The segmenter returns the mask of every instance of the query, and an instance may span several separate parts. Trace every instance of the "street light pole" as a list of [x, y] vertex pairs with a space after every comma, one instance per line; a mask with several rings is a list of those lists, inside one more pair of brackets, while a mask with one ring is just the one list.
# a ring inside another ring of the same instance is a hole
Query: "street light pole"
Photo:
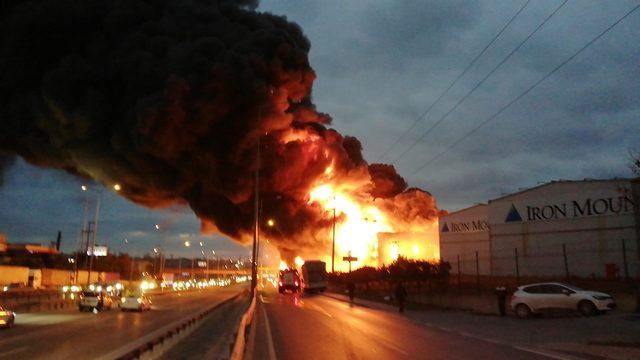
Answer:
[[194, 269], [194, 265], [195, 255], [194, 251], [192, 250], [191, 268], [191, 279], [195, 279]]
[[332, 254], [331, 265], [332, 273], [335, 273], [334, 265], [335, 257], [335, 243], [336, 223], [336, 210], [335, 205], [334, 203], [333, 214], [333, 228], [332, 247]]
[[93, 264], [95, 253], [95, 247], [97, 235], [98, 227], [99, 212], [100, 208], [101, 193], [99, 192], [97, 196], [94, 223], [93, 237], [92, 238], [91, 253], [89, 261], [88, 280], [87, 284], [91, 284], [91, 276]]
[[[252, 260], [251, 283], [251, 295], [254, 295], [257, 282], [257, 257], [256, 259], [257, 251], [257, 244], [259, 236], [259, 198], [260, 154], [260, 134], [258, 137], [256, 160], [255, 182], [254, 199], [254, 233], [252, 251]], [[261, 117], [261, 109], [259, 109], [259, 117]]]

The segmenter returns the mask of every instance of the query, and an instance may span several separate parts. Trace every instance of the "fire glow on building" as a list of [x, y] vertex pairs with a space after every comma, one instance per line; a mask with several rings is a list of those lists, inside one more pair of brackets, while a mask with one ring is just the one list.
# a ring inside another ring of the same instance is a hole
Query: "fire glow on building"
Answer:
[[262, 218], [274, 218], [275, 225], [261, 230], [291, 266], [296, 257], [330, 260], [334, 223], [336, 230], [336, 268], [343, 271], [348, 265], [340, 260], [350, 254], [359, 260], [352, 266], [379, 265], [400, 256], [437, 259], [437, 218], [439, 213], [433, 196], [422, 190], [409, 187], [392, 165], [368, 164], [363, 158], [361, 141], [332, 129], [330, 116], [317, 110], [311, 96], [315, 74], [307, 59], [311, 45], [299, 26], [280, 16], [256, 11], [257, 1], [158, 1], [136, 0], [117, 2], [104, 0], [93, 2], [9, 2], [1, 34], [0, 51], [12, 57], [3, 64], [0, 105], [0, 156], [18, 156], [37, 166], [56, 168], [82, 178], [107, 185], [120, 184], [119, 195], [147, 207], [189, 206], [199, 218], [204, 233], [220, 233], [244, 244], [253, 238], [255, 172], [260, 171], [259, 193]]

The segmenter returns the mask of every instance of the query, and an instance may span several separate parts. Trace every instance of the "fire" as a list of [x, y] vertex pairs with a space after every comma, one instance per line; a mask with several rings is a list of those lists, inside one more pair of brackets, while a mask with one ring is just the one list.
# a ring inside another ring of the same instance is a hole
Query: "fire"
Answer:
[[[401, 219], [397, 219], [383, 207], [384, 201], [363, 195], [360, 187], [350, 189], [348, 184], [341, 184], [339, 188], [329, 184], [321, 184], [311, 190], [309, 196], [309, 203], [317, 203], [323, 208], [326, 217], [333, 220], [335, 210], [335, 271], [347, 271], [349, 264], [342, 259], [347, 256], [357, 257], [357, 261], [352, 262], [352, 269], [364, 266], [378, 266], [388, 263], [402, 256], [410, 258], [433, 259], [439, 256], [437, 246], [429, 250], [426, 239], [421, 239], [425, 233], [437, 230], [437, 220], [431, 220], [426, 222], [414, 221], [405, 222]], [[402, 236], [403, 246], [399, 246], [396, 239], [389, 249], [378, 249], [381, 242], [380, 234], [393, 234], [411, 230], [415, 236]], [[331, 257], [330, 252], [325, 258], [330, 268]]]
[[287, 264], [283, 261], [281, 260], [279, 264], [279, 270], [284, 270], [288, 269], [288, 268]]

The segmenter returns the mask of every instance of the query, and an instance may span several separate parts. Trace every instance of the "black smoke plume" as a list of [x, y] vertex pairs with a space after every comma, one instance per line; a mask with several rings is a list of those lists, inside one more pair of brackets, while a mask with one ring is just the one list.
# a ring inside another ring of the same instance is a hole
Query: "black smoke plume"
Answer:
[[161, 207], [177, 204], [189, 205], [203, 222], [203, 228], [223, 233], [237, 240], [246, 239], [251, 232], [253, 217], [253, 189], [257, 145], [262, 144], [262, 212], [284, 220], [275, 237], [289, 247], [314, 245], [298, 238], [305, 229], [328, 226], [320, 208], [307, 204], [309, 189], [330, 165], [337, 174], [362, 173], [382, 177], [375, 184], [375, 197], [388, 197], [401, 193], [407, 186], [393, 168], [376, 165], [369, 174], [359, 141], [328, 128], [330, 117], [317, 111], [310, 98], [315, 74], [308, 62], [309, 43], [298, 26], [279, 16], [255, 11], [257, 1], [211, 0], [43, 0], [37, 1], [0, 1], [0, 153], [19, 156], [35, 165], [61, 169], [72, 174], [106, 184], [121, 183], [123, 196], [147, 207]]

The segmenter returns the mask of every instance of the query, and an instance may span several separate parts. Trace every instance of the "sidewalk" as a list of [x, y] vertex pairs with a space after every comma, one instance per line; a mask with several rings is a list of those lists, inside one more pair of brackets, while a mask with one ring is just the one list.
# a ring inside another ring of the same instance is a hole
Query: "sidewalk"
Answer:
[[[467, 311], [434, 309], [420, 311], [408, 310], [403, 314], [410, 320], [424, 326], [486, 341], [558, 354], [558, 358], [615, 359], [640, 359], [640, 316], [627, 313], [615, 313], [591, 317], [584, 317], [577, 315], [568, 315], [553, 317], [547, 317], [524, 320], [509, 316], [503, 318], [498, 316], [473, 313]], [[398, 312], [397, 306], [356, 298], [353, 304], [377, 310]], [[328, 293], [323, 295], [342, 301], [349, 302], [348, 296], [332, 293]]]

